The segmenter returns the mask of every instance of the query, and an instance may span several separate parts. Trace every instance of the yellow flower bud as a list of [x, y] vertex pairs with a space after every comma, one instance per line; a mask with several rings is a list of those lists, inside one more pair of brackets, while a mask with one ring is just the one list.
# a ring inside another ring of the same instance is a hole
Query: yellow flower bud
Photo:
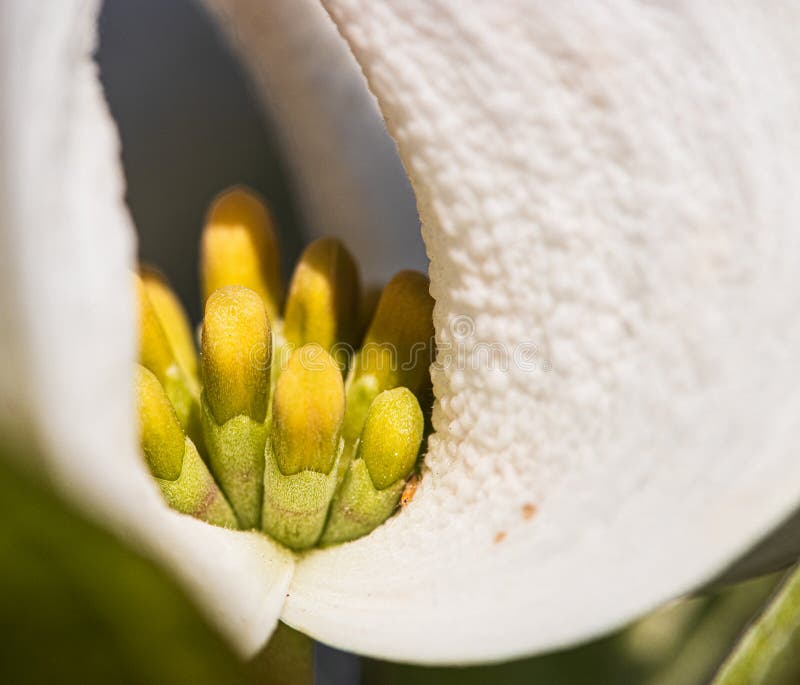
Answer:
[[417, 395], [429, 380], [429, 369], [434, 332], [432, 317], [434, 302], [429, 293], [429, 281], [423, 274], [413, 271], [401, 271], [394, 276], [384, 288], [358, 358], [357, 374], [370, 374], [380, 379], [381, 389], [405, 386]]
[[241, 286], [227, 286], [214, 292], [207, 300], [201, 340], [204, 394], [217, 423], [222, 424], [235, 416], [245, 415], [258, 422], [263, 422], [266, 416], [270, 383], [271, 345], [270, 323], [261, 298], [253, 291]]
[[307, 470], [329, 474], [336, 460], [345, 404], [344, 388], [341, 373], [331, 356], [319, 344], [311, 343], [295, 351], [290, 358], [276, 385], [273, 408], [272, 440], [275, 458], [282, 475], [291, 475]]
[[161, 384], [175, 411], [182, 427], [185, 431], [196, 434], [198, 410], [197, 388], [189, 379], [180, 366], [157, 313], [142, 279], [138, 274], [133, 274], [138, 303], [140, 341], [139, 362], [153, 373]]
[[165, 277], [159, 272], [151, 267], [144, 266], [140, 270], [141, 280], [150, 302], [161, 324], [168, 342], [180, 367], [196, 384], [198, 380], [198, 369], [197, 354], [192, 329], [187, 315], [177, 297], [170, 287]]
[[386, 488], [400, 480], [405, 480], [414, 468], [422, 439], [424, 427], [424, 418], [416, 397], [408, 389], [401, 387], [380, 393], [371, 404], [363, 428], [356, 457], [363, 459], [376, 488], [381, 490]]
[[151, 371], [163, 382], [164, 377], [169, 373], [172, 366], [178, 364], [160, 320], [152, 303], [142, 279], [138, 274], [134, 274], [134, 280], [138, 303], [140, 342], [140, 361], [142, 365]]
[[[419, 398], [425, 394], [430, 381], [429, 373], [433, 344], [434, 331], [432, 316], [434, 302], [428, 291], [428, 280], [423, 274], [413, 271], [402, 271], [395, 275], [383, 290], [363, 345], [356, 356], [347, 386], [347, 409], [342, 435], [350, 448], [360, 435], [370, 404], [380, 392], [400, 386], [408, 388]], [[346, 458], [341, 466], [346, 468]]]
[[137, 365], [136, 376], [136, 393], [141, 447], [151, 471], [155, 477], [168, 480], [176, 480], [180, 475], [185, 449], [185, 437], [173, 408], [160, 383], [154, 374], [143, 366]]
[[[355, 345], [360, 311], [360, 283], [356, 265], [352, 257], [341, 242], [334, 238], [323, 238], [314, 242], [305, 249], [295, 270], [290, 286], [286, 304], [283, 330], [286, 341], [295, 349], [307, 343], [317, 343], [330, 352], [336, 343]], [[347, 362], [342, 348], [336, 356], [340, 363]]]
[[356, 458], [347, 465], [342, 482], [333, 500], [320, 544], [325, 546], [352, 540], [367, 534], [387, 519], [396, 509], [409, 475], [413, 472], [423, 436], [424, 424], [423, 415], [416, 397], [408, 389], [400, 387], [380, 393], [370, 406], [358, 446]]
[[334, 494], [337, 480], [337, 465], [344, 445], [340, 435], [344, 409], [344, 390], [341, 373], [330, 355], [318, 344], [310, 343], [295, 351], [277, 382], [273, 405], [271, 435], [265, 446], [264, 493], [262, 519], [262, 529], [275, 539], [297, 551], [315, 545], [323, 530], [330, 502]]
[[279, 315], [281, 292], [279, 251], [271, 217], [263, 201], [253, 192], [240, 186], [225, 191], [215, 199], [208, 213], [201, 243], [201, 274], [205, 301], [215, 291], [226, 286], [237, 285], [249, 288], [261, 297], [268, 314], [273, 319]]

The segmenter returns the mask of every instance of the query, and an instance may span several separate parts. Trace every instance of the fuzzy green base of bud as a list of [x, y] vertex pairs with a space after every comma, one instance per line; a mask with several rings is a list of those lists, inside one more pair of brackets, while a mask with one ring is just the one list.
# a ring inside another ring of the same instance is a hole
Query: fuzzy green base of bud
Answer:
[[176, 480], [155, 479], [159, 486], [164, 498], [171, 508], [217, 526], [235, 529], [239, 527], [237, 519], [232, 509], [191, 441], [187, 438], [185, 444], [185, 450], [181, 472]]
[[[307, 470], [286, 476], [282, 473], [273, 454], [271, 441], [268, 441], [265, 452], [264, 491], [264, 502], [262, 520], [262, 529], [273, 538], [290, 548], [296, 550], [302, 550], [315, 546], [324, 528], [330, 503], [336, 488], [336, 464], [328, 474]], [[336, 459], [340, 459], [344, 441], [340, 441]]]
[[372, 481], [365, 463], [362, 459], [355, 459], [350, 464], [342, 484], [331, 506], [330, 515], [322, 537], [318, 543], [323, 546], [329, 546], [353, 540], [368, 534], [392, 515], [396, 509], [407, 480], [401, 480], [382, 490], [376, 489]]
[[264, 449], [268, 432], [268, 422], [260, 423], [245, 415], [235, 416], [221, 425], [217, 424], [203, 393], [201, 397], [202, 425], [210, 467], [220, 486], [230, 502], [243, 529], [259, 528], [263, 491]]
[[342, 435], [345, 441], [345, 446], [343, 457], [339, 463], [337, 475], [337, 482], [342, 483], [348, 471], [348, 467], [355, 456], [357, 441], [361, 433], [369, 408], [376, 396], [381, 392], [380, 381], [372, 374], [363, 375], [357, 379], [352, 377], [352, 371], [351, 376], [348, 380], [346, 388], [346, 408], [342, 430]]
[[198, 396], [191, 386], [191, 381], [177, 365], [172, 365], [166, 372], [161, 381], [165, 392], [173, 407], [183, 430], [197, 443], [202, 444], [202, 435], [200, 427]]

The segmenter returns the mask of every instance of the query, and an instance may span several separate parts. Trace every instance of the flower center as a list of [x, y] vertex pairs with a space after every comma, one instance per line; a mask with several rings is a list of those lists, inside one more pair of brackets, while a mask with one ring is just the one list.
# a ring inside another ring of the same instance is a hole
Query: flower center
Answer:
[[307, 247], [295, 269], [283, 308], [278, 247], [269, 212], [260, 198], [238, 186], [221, 194], [210, 208], [203, 234], [200, 267], [205, 303], [198, 358], [192, 331], [181, 304], [159, 272], [143, 267], [135, 278], [139, 302], [140, 356], [136, 379], [141, 445], [146, 462], [167, 503], [176, 510], [223, 527], [260, 530], [294, 550], [345, 542], [369, 533], [395, 512], [407, 485], [412, 484], [433, 398], [428, 370], [433, 350], [432, 300], [425, 275], [410, 271], [397, 273], [384, 288], [373, 314], [365, 317], [357, 266], [345, 247], [335, 238], [322, 238]]

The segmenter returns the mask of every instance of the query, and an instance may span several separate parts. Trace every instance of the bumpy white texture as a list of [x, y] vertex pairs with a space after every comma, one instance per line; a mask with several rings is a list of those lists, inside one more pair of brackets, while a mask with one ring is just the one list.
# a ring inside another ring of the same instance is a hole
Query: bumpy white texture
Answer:
[[244, 654], [262, 646], [275, 624], [294, 565], [292, 557], [259, 535], [222, 531], [166, 509], [146, 471], [136, 443], [132, 379], [136, 342], [131, 271], [134, 266], [134, 236], [124, 204], [116, 135], [106, 110], [92, 57], [98, 1], [78, 2], [8, 2], [0, 4], [0, 357], [0, 434], [23, 455], [41, 454], [39, 469], [66, 495], [142, 550], [167, 564], [193, 593], [201, 607]]
[[418, 220], [413, 196], [392, 140], [387, 136], [378, 110], [352, 54], [318, 0], [205, 0], [242, 56], [277, 127], [296, 195], [297, 207], [314, 237], [335, 235], [344, 241], [357, 259], [365, 282], [375, 285], [384, 283], [396, 271], [403, 268], [425, 269], [427, 262], [418, 232]]
[[798, 350], [800, 346], [800, 129], [798, 4], [664, 2], [507, 2], [326, 0], [326, 4], [364, 69], [416, 191], [431, 268], [440, 364], [434, 373], [437, 402], [422, 484], [408, 509], [363, 540], [307, 556], [298, 566], [283, 616], [289, 623], [332, 645], [382, 657], [419, 662], [472, 662], [513, 657], [568, 645], [601, 634], [714, 577], [790, 513], [800, 500]]

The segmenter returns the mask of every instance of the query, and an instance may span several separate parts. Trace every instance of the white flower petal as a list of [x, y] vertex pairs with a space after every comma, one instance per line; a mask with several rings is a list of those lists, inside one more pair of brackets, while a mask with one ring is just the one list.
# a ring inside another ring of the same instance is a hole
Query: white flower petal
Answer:
[[169, 511], [160, 499], [139, 455], [133, 419], [132, 372], [136, 354], [131, 269], [134, 263], [134, 235], [123, 202], [116, 135], [106, 110], [92, 57], [98, 2], [20, 2], [0, 4], [0, 277], [0, 435], [43, 456], [40, 467], [62, 491], [144, 551], [167, 563], [184, 582], [203, 608], [244, 654], [263, 645], [277, 619], [294, 565], [292, 557], [259, 535], [223, 531]]
[[[417, 194], [431, 267], [440, 355], [448, 363], [434, 375], [438, 401], [423, 483], [407, 510], [365, 539], [302, 559], [283, 615], [289, 623], [332, 645], [382, 657], [418, 662], [471, 662], [512, 657], [571, 644], [602, 633], [716, 576], [788, 515], [800, 500], [800, 394], [797, 351], [800, 347], [800, 177], [797, 11], [754, 3], [645, 3], [617, 0], [595, 3], [328, 0], [327, 5], [362, 66], [383, 110]], [[482, 343], [517, 355], [506, 372], [489, 370]]]

